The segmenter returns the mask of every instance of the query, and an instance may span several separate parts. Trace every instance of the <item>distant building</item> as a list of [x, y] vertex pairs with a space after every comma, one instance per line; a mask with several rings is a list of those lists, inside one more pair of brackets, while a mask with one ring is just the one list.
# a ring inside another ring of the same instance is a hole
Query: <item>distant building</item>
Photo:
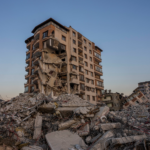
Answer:
[[122, 109], [122, 100], [124, 99], [123, 94], [117, 93], [112, 93], [110, 89], [107, 93], [107, 90], [105, 90], [103, 94], [102, 101], [103, 104], [107, 105], [110, 109], [111, 110], [117, 111], [118, 110]]
[[140, 90], [150, 101], [150, 81], [144, 81], [146, 82], [142, 82], [138, 83], [138, 90]]
[[126, 98], [123, 103], [123, 108], [126, 108], [131, 105], [136, 105], [141, 103], [146, 102], [148, 101], [147, 97], [140, 91], [137, 89], [139, 88], [135, 89], [133, 93]]

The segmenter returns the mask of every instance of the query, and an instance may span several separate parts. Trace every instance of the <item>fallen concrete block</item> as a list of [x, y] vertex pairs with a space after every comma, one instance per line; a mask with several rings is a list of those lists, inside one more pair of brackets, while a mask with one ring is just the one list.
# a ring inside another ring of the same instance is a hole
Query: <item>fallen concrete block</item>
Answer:
[[82, 147], [86, 148], [87, 147], [83, 140], [75, 133], [73, 133], [68, 130], [62, 130], [64, 131], [59, 131], [53, 132], [46, 134], [46, 140], [51, 149], [52, 150], [68, 150], [69, 148], [73, 148], [73, 146], [78, 145], [82, 148]]
[[100, 107], [100, 111], [96, 113], [93, 119], [94, 122], [96, 119], [101, 119], [101, 117], [106, 115], [109, 111], [109, 107], [105, 106], [104, 107]]
[[89, 133], [90, 129], [89, 124], [86, 124], [84, 128], [82, 129], [84, 130], [79, 130], [77, 131], [78, 135], [82, 137], [83, 136], [87, 136]]
[[43, 150], [42, 147], [36, 146], [26, 146], [21, 149], [22, 150]]
[[70, 120], [68, 121], [67, 121], [63, 123], [59, 124], [58, 129], [60, 130], [68, 128], [73, 124], [77, 122], [74, 120]]
[[112, 130], [108, 131], [107, 132], [103, 134], [103, 136], [94, 143], [89, 149], [90, 150], [104, 150], [105, 146], [105, 139], [106, 141], [109, 137], [110, 138], [114, 136], [114, 134]]
[[37, 115], [35, 120], [35, 124], [34, 129], [35, 127], [34, 132], [33, 139], [40, 139], [41, 135], [42, 123], [42, 116]]
[[147, 138], [147, 136], [145, 135], [138, 135], [136, 136], [130, 136], [118, 138], [114, 138], [109, 140], [111, 144], [115, 144], [113, 145], [118, 144], [122, 144], [129, 143], [142, 140]]
[[101, 124], [99, 125], [102, 130], [109, 130], [117, 128], [121, 128], [121, 123], [104, 123], [106, 124]]

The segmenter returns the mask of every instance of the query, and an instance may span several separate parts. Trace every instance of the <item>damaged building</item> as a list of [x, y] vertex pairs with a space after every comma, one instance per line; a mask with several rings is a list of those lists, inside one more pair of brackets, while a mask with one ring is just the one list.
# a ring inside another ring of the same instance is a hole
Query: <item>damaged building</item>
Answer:
[[138, 105], [141, 103], [149, 102], [148, 101], [148, 100], [146, 96], [140, 91], [136, 89], [137, 90], [133, 90], [135, 91], [125, 99], [123, 103], [123, 108], [126, 108], [133, 105], [133, 106]]
[[117, 93], [112, 93], [111, 90], [104, 90], [103, 93], [102, 101], [101, 102], [106, 105], [111, 109], [109, 110], [116, 111], [123, 109], [122, 108], [122, 102], [124, 98], [123, 93], [120, 93], [122, 94], [115, 92]]
[[103, 79], [101, 79], [102, 74], [103, 75], [101, 63], [102, 62], [101, 55], [102, 50], [91, 41], [89, 40], [70, 26], [71, 27], [66, 27], [51, 18], [36, 26], [32, 31], [34, 35], [25, 40], [26, 45], [27, 43], [26, 61], [27, 65], [24, 69], [28, 72], [26, 73], [25, 78], [27, 81], [24, 86], [25, 86], [25, 93], [42, 93], [48, 95], [52, 93], [53, 97], [57, 97], [61, 94], [76, 94], [85, 99], [93, 103], [95, 103], [101, 99], [101, 92], [104, 88], [103, 83]]

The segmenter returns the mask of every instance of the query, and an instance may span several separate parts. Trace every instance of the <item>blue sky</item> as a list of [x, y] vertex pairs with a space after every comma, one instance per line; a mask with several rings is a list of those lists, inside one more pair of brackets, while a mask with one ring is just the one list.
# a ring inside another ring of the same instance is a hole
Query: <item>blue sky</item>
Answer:
[[77, 1], [69, 0], [22, 0], [7, 0], [3, 1], [1, 0], [0, 9], [0, 86], [0, 95], [6, 99], [17, 95], [20, 93], [24, 92], [25, 74], [26, 74], [25, 69], [26, 46], [24, 42], [31, 34], [32, 29], [38, 24], [51, 17], [66, 26], [71, 26], [97, 45], [98, 46], [103, 49], [102, 58], [103, 72], [103, 76], [105, 89], [110, 89], [114, 92], [120, 92], [129, 95], [136, 88], [139, 82], [150, 80], [150, 0], [141, 1], [143, 0], [75, 0]]

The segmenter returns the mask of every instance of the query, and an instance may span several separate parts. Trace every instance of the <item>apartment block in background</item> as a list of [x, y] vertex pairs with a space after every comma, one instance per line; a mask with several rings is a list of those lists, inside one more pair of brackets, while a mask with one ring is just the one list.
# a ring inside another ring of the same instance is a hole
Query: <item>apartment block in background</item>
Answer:
[[150, 101], [150, 81], [144, 81], [146, 82], [142, 82], [138, 83], [138, 88]]
[[25, 92], [30, 93], [35, 92], [33, 93], [39, 92], [43, 93], [47, 95], [52, 93], [53, 97], [56, 97], [61, 94], [65, 93], [72, 94], [76, 94], [85, 99], [93, 103], [101, 100], [101, 92], [104, 88], [103, 83], [103, 79], [101, 79], [102, 74], [103, 75], [101, 63], [102, 62], [101, 55], [102, 49], [94, 45], [96, 44], [85, 37], [80, 33], [71, 27], [66, 27], [54, 20], [51, 18], [38, 25], [32, 30], [33, 35], [24, 41], [27, 45], [26, 60], [27, 65], [25, 69], [27, 72], [25, 78], [27, 81], [24, 86], [25, 86]]

